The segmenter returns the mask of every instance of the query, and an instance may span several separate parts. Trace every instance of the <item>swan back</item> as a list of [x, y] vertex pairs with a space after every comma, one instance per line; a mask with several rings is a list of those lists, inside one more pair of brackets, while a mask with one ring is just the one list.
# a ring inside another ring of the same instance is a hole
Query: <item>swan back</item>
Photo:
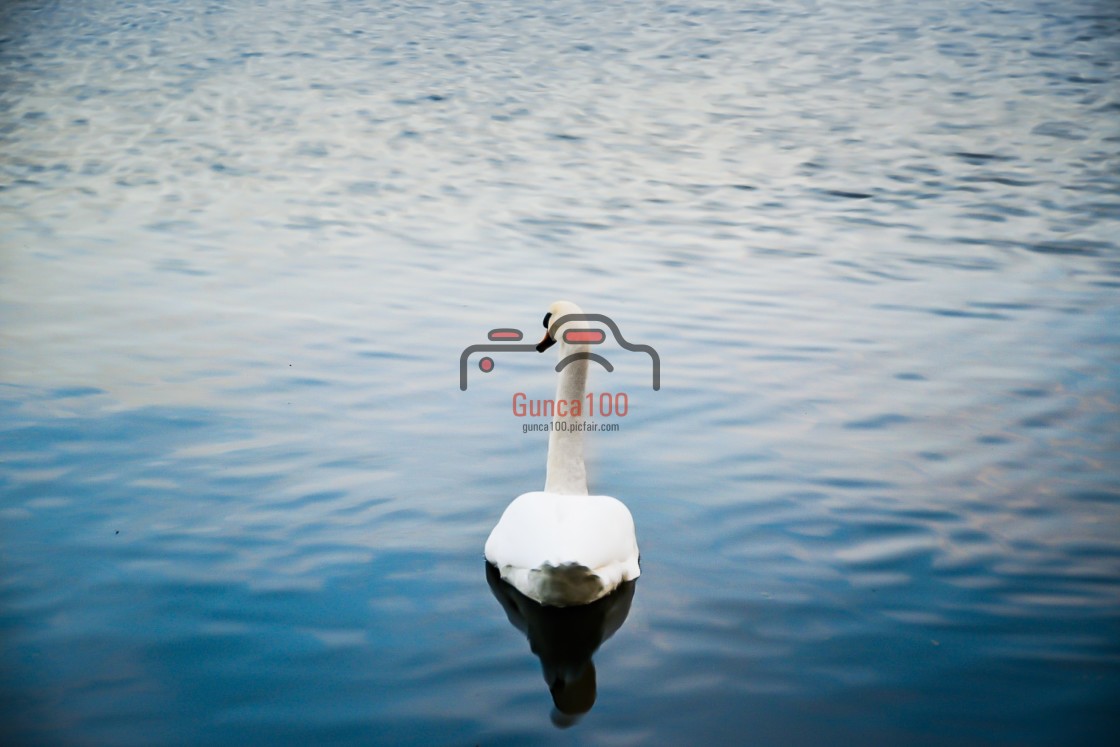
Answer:
[[485, 546], [485, 557], [497, 567], [502, 577], [525, 595], [542, 603], [557, 606], [589, 603], [606, 595], [621, 583], [639, 577], [638, 550], [632, 516], [624, 504], [610, 496], [566, 495], [544, 492], [531, 492], [518, 497], [509, 505], [491, 534]]

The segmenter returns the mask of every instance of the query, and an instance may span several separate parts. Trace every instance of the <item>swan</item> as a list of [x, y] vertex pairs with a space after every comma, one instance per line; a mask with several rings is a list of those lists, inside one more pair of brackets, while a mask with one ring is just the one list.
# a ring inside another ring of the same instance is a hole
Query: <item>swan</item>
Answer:
[[[509, 504], [486, 541], [484, 555], [504, 580], [526, 596], [544, 605], [560, 607], [587, 604], [603, 598], [623, 583], [640, 577], [639, 554], [632, 515], [622, 502], [610, 496], [588, 494], [581, 430], [566, 427], [583, 419], [557, 415], [550, 433], [544, 491], [523, 493]], [[587, 352], [589, 346], [565, 341], [565, 332], [586, 327], [569, 316], [584, 314], [579, 306], [567, 300], [552, 303], [543, 321], [547, 332], [537, 347], [539, 353], [557, 344], [562, 364], [559, 372], [556, 401], [583, 401], [590, 359], [569, 357]]]

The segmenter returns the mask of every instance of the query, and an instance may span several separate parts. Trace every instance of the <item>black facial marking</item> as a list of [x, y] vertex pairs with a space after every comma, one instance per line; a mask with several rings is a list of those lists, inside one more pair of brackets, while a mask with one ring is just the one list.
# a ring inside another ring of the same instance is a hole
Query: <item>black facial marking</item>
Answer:
[[542, 326], [547, 329], [549, 325], [549, 323], [552, 313], [548, 311], [544, 317], [543, 321]]

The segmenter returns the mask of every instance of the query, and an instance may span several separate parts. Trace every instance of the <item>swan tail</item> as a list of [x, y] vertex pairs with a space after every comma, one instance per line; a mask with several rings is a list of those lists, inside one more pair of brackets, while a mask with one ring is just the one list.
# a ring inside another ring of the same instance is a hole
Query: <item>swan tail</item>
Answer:
[[602, 578], [586, 566], [576, 563], [567, 563], [556, 566], [546, 565], [529, 571], [528, 585], [533, 592], [530, 596], [542, 604], [559, 607], [586, 604], [605, 596], [610, 590], [604, 583]]

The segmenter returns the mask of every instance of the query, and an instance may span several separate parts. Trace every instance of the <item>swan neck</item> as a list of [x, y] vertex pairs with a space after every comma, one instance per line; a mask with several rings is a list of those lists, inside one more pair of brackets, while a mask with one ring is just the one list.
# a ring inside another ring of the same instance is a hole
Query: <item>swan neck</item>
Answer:
[[[586, 473], [583, 451], [583, 431], [579, 429], [584, 420], [582, 414], [573, 416], [568, 407], [565, 416], [554, 418], [550, 434], [545, 491], [550, 493], [580, 495], [588, 495]], [[588, 371], [589, 360], [577, 360], [565, 366], [559, 374], [556, 399], [583, 404]], [[572, 346], [562, 342], [560, 353], [561, 360], [587, 346]]]

